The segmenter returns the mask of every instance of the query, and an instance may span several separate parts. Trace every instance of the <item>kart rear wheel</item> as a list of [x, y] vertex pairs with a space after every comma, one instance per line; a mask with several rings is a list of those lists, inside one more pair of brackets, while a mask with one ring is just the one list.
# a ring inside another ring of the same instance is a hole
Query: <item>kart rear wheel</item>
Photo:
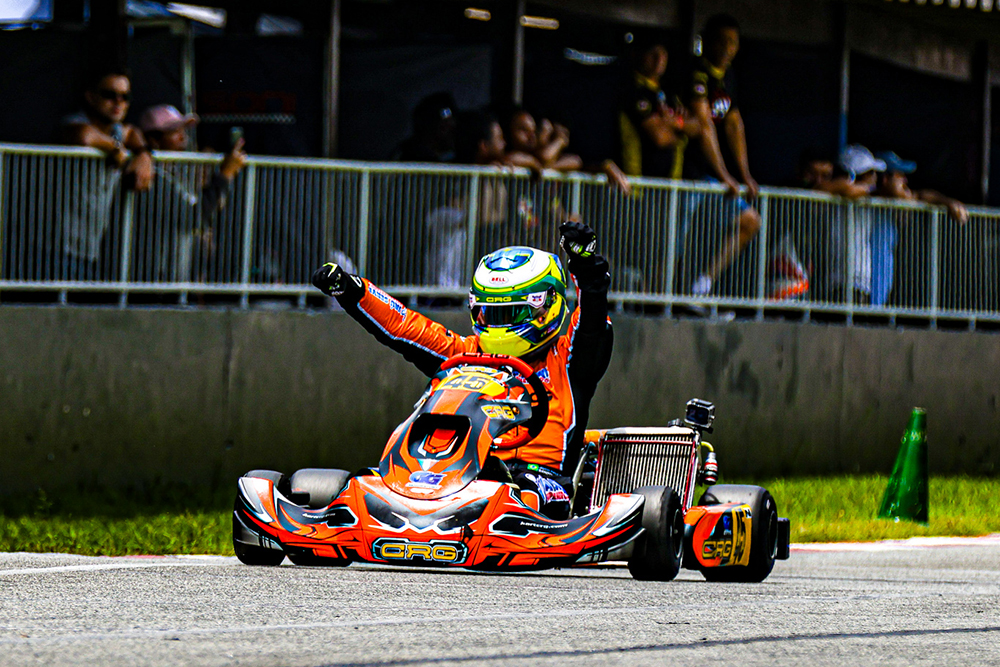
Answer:
[[755, 583], [765, 580], [772, 570], [777, 553], [778, 539], [778, 515], [775, 502], [769, 492], [761, 487], [746, 485], [716, 485], [711, 487], [704, 493], [699, 501], [698, 505], [712, 505], [728, 503], [745, 503], [751, 507], [752, 522], [751, 533], [751, 547], [748, 565], [711, 568], [703, 568], [702, 572], [706, 580], [716, 582], [732, 582]]
[[[237, 511], [241, 504], [241, 499], [237, 497], [233, 517], [233, 549], [238, 559], [245, 564], [255, 566], [279, 566], [286, 556], [282, 550], [266, 548], [245, 543], [237, 539], [237, 535], [242, 535], [245, 531], [237, 515]], [[284, 474], [276, 471], [264, 470], [252, 470], [244, 475], [244, 477], [267, 479], [273, 482], [275, 487], [284, 494], [288, 492], [288, 481]]]
[[291, 476], [290, 489], [293, 494], [306, 493], [309, 497], [305, 505], [311, 509], [320, 509], [328, 507], [345, 487], [351, 475], [348, 471], [337, 469], [306, 468], [297, 471]]
[[674, 579], [679, 571], [683, 555], [684, 513], [679, 495], [671, 487], [653, 486], [645, 486], [631, 492], [645, 497], [642, 518], [642, 526], [646, 533], [639, 538], [632, 556], [628, 562], [629, 571], [635, 579], [649, 581], [669, 581]]

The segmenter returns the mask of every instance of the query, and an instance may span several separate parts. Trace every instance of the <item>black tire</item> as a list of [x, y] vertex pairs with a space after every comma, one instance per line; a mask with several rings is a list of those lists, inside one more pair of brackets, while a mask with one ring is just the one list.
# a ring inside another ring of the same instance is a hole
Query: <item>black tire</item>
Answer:
[[307, 554], [303, 553], [295, 554], [290, 553], [286, 555], [293, 564], [300, 566], [333, 567], [346, 567], [352, 562], [348, 559], [319, 557], [312, 554]]
[[[285, 555], [283, 551], [247, 544], [237, 539], [244, 531], [237, 516], [237, 511], [240, 507], [242, 501], [237, 497], [233, 517], [233, 549], [238, 559], [245, 564], [255, 566], [279, 566], [284, 559]], [[288, 492], [288, 480], [281, 472], [267, 470], [252, 470], [244, 475], [244, 477], [260, 478], [272, 481], [277, 489], [284, 494]]]
[[351, 475], [348, 471], [337, 469], [306, 468], [297, 471], [290, 477], [290, 493], [306, 493], [310, 496], [306, 505], [311, 509], [321, 509], [330, 505], [346, 486]]
[[631, 492], [645, 497], [642, 518], [642, 526], [645, 530], [644, 535], [639, 538], [632, 556], [628, 562], [629, 570], [634, 579], [648, 581], [669, 581], [674, 579], [679, 571], [683, 555], [684, 513], [679, 495], [671, 487], [653, 486], [646, 486]]
[[706, 580], [716, 582], [732, 582], [753, 583], [760, 582], [767, 578], [772, 570], [777, 552], [778, 530], [778, 515], [775, 501], [769, 492], [761, 487], [746, 485], [716, 485], [711, 487], [704, 493], [699, 501], [698, 505], [713, 505], [727, 503], [744, 503], [750, 506], [752, 515], [751, 540], [751, 547], [748, 565], [713, 568], [703, 568], [702, 572]]

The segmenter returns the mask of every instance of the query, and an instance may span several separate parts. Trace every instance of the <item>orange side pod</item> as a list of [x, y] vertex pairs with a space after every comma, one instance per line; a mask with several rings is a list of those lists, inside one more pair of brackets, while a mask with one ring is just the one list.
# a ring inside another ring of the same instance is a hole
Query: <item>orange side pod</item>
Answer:
[[732, 565], [745, 565], [749, 564], [752, 519], [750, 506], [743, 504], [732, 503], [709, 506], [694, 506], [685, 514], [685, 523], [693, 527], [691, 547], [701, 567], [720, 567]]

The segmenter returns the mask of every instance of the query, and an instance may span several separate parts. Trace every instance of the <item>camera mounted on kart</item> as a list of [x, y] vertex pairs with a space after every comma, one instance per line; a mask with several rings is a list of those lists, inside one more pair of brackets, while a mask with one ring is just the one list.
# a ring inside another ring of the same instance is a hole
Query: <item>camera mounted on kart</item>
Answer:
[[712, 426], [715, 418], [715, 407], [713, 403], [697, 398], [693, 398], [687, 402], [684, 423], [692, 428], [709, 433], [713, 432]]

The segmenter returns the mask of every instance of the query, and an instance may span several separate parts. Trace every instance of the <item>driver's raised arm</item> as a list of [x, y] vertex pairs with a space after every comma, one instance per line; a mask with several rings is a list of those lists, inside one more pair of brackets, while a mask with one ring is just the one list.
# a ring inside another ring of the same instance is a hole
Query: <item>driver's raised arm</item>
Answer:
[[337, 264], [327, 263], [313, 273], [312, 283], [327, 295], [335, 297], [344, 309], [380, 342], [401, 354], [429, 377], [435, 374], [442, 361], [458, 353], [479, 351], [475, 337], [458, 335], [440, 324], [408, 308], [366, 279], [343, 271]]
[[[578, 289], [579, 297], [578, 315], [571, 320], [570, 328], [572, 357], [570, 361], [571, 374], [595, 375], [594, 382], [604, 375], [610, 356], [612, 330], [608, 314], [608, 291], [610, 283], [609, 265], [606, 259], [596, 251], [596, 239], [593, 230], [583, 223], [572, 221], [563, 224], [560, 229], [563, 235], [562, 244], [569, 258], [568, 267]], [[574, 362], [578, 368], [573, 371]]]

